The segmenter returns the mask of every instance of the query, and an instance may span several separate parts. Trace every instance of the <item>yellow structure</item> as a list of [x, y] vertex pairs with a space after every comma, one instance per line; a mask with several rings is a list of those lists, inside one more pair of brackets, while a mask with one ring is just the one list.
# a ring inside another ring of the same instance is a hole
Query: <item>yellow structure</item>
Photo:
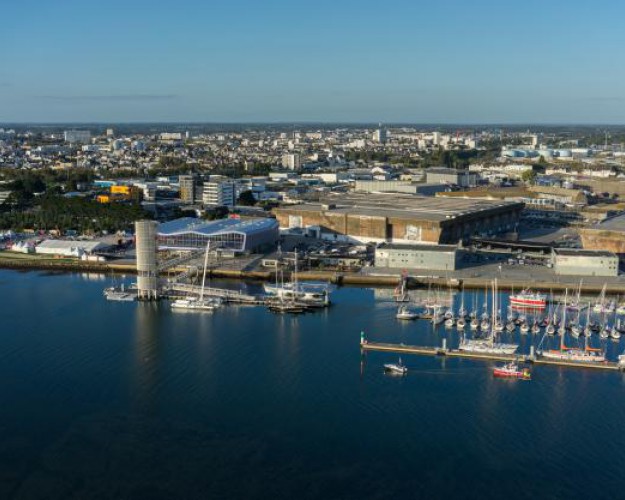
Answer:
[[108, 195], [98, 195], [96, 199], [99, 203], [110, 203], [110, 196]]

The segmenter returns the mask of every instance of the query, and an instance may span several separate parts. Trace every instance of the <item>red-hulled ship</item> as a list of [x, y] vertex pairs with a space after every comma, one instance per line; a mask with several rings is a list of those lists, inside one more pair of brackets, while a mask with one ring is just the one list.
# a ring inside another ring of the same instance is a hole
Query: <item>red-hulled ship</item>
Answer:
[[493, 373], [494, 377], [503, 378], [511, 378], [527, 380], [531, 380], [531, 373], [529, 369], [525, 368], [520, 369], [518, 365], [514, 361], [501, 366], [494, 368]]
[[546, 295], [537, 292], [533, 292], [528, 289], [526, 289], [521, 292], [517, 294], [510, 295], [510, 298], [509, 298], [511, 306], [515, 307], [526, 308], [545, 308], [547, 303], [547, 299]]

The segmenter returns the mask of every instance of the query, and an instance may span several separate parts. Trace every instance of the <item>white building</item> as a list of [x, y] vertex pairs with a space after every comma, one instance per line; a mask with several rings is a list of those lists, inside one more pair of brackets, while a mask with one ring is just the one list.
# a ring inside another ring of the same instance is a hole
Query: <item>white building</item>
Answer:
[[235, 190], [233, 181], [229, 180], [211, 180], [203, 184], [202, 201], [204, 205], [213, 206], [223, 206], [232, 207], [235, 203]]
[[73, 144], [77, 143], [80, 144], [88, 144], [91, 140], [91, 132], [87, 130], [68, 130], [64, 132], [64, 141]]
[[383, 144], [385, 144], [387, 140], [387, 130], [383, 128], [378, 128], [380, 129], [375, 130], [372, 136], [373, 141]]
[[282, 156], [282, 163], [283, 167], [293, 170], [297, 170], [301, 167], [301, 162], [300, 155], [295, 153], [287, 154]]

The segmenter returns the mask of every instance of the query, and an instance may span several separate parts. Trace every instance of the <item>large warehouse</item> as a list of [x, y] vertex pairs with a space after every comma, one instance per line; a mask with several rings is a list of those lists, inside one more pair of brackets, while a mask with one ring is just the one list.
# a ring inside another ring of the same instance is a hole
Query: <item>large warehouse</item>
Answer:
[[399, 194], [377, 194], [351, 193], [327, 197], [322, 203], [307, 203], [276, 208], [274, 212], [282, 229], [305, 228], [319, 228], [320, 236], [324, 238], [353, 241], [361, 243], [375, 242], [442, 244], [455, 244], [474, 235], [490, 235], [514, 230], [524, 204], [519, 202], [508, 202], [484, 200], [438, 198]]
[[208, 240], [214, 248], [227, 249], [236, 252], [251, 252], [273, 246], [279, 238], [278, 222], [272, 218], [236, 219], [225, 219], [210, 221], [188, 217], [178, 219], [160, 224], [157, 231], [157, 243], [160, 250], [194, 250], [206, 247]]

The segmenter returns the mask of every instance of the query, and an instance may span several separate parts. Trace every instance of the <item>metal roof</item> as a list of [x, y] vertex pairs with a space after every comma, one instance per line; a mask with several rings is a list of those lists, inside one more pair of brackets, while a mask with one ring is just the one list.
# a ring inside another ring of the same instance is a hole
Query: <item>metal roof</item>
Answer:
[[269, 218], [237, 219], [223, 219], [212, 221], [207, 221], [200, 219], [186, 217], [159, 224], [158, 231], [158, 235], [168, 236], [191, 233], [207, 236], [237, 232], [237, 233], [250, 234], [274, 229], [278, 227], [277, 219]]

